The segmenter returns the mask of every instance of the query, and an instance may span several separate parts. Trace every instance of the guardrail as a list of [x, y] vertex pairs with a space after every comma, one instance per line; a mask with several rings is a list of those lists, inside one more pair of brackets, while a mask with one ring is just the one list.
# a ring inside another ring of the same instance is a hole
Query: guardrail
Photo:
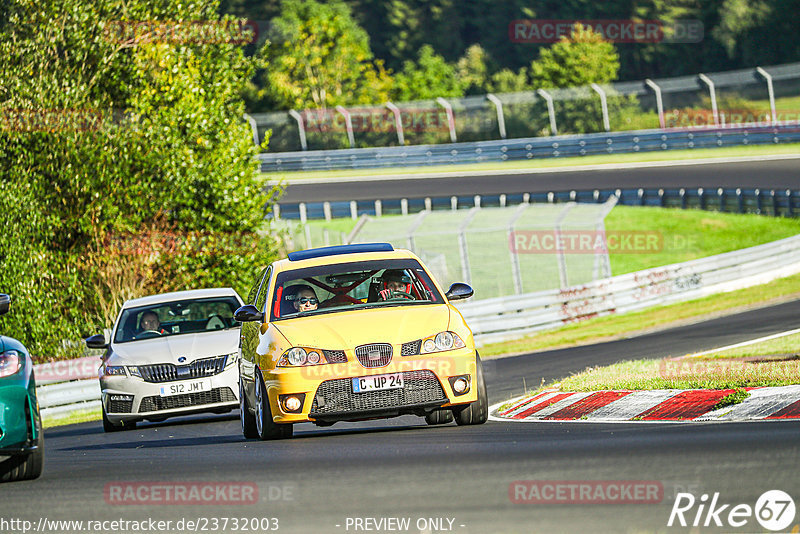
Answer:
[[612, 196], [617, 196], [619, 205], [665, 207], [687, 209], [717, 210], [734, 213], [750, 213], [777, 216], [793, 217], [800, 214], [800, 190], [778, 190], [730, 188], [699, 188], [695, 189], [679, 188], [639, 188], [635, 189], [556, 190], [536, 193], [517, 193], [486, 195], [466, 195], [447, 197], [428, 197], [320, 202], [278, 203], [273, 208], [274, 217], [289, 220], [298, 220], [302, 223], [312, 219], [357, 218], [363, 216], [406, 215], [424, 210], [452, 210], [476, 207], [507, 207], [529, 202], [536, 203], [578, 202], [589, 203], [604, 203]]
[[652, 306], [683, 301], [760, 284], [800, 272], [800, 235], [742, 250], [622, 275], [560, 290], [549, 290], [510, 297], [501, 297], [456, 304], [474, 332], [477, 343], [482, 344], [516, 338], [542, 330], [603, 315], [633, 311]]
[[445, 144], [269, 153], [258, 154], [262, 172], [328, 170], [480, 163], [529, 159], [685, 149], [800, 142], [800, 124], [797, 120], [773, 125], [749, 124], [726, 127], [678, 129], [662, 129], [570, 135]]

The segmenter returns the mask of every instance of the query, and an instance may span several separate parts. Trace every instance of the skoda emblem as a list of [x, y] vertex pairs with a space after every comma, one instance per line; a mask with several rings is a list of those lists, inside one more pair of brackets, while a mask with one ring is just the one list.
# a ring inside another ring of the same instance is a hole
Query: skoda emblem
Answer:
[[180, 363], [182, 363], [186, 361], [186, 357], [182, 357], [184, 356], [180, 357], [179, 356], [178, 361]]

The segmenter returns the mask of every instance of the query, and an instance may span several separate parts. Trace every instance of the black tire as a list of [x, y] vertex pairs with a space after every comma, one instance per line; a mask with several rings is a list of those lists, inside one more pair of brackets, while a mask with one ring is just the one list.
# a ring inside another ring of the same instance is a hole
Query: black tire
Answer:
[[485, 423], [488, 419], [488, 398], [483, 374], [482, 365], [479, 355], [476, 352], [476, 381], [475, 386], [477, 389], [477, 400], [458, 410], [453, 409], [455, 420], [458, 425], [476, 425]]
[[104, 405], [102, 408], [102, 414], [103, 428], [105, 432], [112, 432], [123, 431], [132, 429], [136, 427], [136, 421], [124, 422], [117, 424], [112, 423], [108, 418], [106, 412]]
[[454, 416], [452, 410], [448, 409], [438, 409], [431, 412], [425, 416], [426, 423], [429, 425], [438, 425], [450, 423], [454, 420]]
[[44, 439], [41, 427], [41, 420], [39, 416], [33, 417], [36, 430], [36, 440], [31, 439], [33, 435], [32, 430], [30, 411], [27, 405], [25, 411], [28, 422], [29, 442], [34, 442], [37, 447], [35, 451], [25, 455], [14, 456], [0, 463], [0, 482], [7, 482], [36, 479], [41, 475], [44, 465]]
[[239, 385], [240, 407], [240, 418], [243, 436], [247, 439], [254, 439], [259, 437], [256, 427], [256, 420], [254, 415], [250, 412], [243, 384], [243, 380], [240, 375]]
[[255, 420], [257, 437], [262, 440], [269, 440], [291, 438], [293, 434], [293, 424], [278, 424], [274, 423], [266, 390], [260, 370], [256, 369], [255, 375], [255, 401], [256, 407]]

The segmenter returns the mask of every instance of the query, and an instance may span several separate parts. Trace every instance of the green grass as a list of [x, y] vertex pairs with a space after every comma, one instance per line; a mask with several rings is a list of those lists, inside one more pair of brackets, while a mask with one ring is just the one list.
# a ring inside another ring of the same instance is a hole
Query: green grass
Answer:
[[[752, 214], [735, 214], [689, 209], [685, 210], [669, 208], [625, 206], [617, 206], [605, 217], [606, 232], [646, 232], [658, 238], [659, 249], [624, 253], [610, 252], [611, 274], [617, 275], [742, 249], [800, 234], [800, 218], [775, 218]], [[315, 243], [320, 243], [322, 230], [327, 228], [331, 235], [349, 234], [356, 224], [355, 220], [347, 218], [328, 221], [320, 220], [309, 221]], [[404, 226], [416, 215], [402, 216], [388, 215], [381, 217], [381, 221], [397, 221], [397, 226]], [[491, 250], [492, 246], [498, 244], [494, 235], [485, 246], [478, 243], [474, 245], [474, 250]], [[436, 216], [446, 218], [450, 212], [435, 211]], [[506, 208], [510, 214], [516, 207]], [[494, 270], [489, 275], [494, 279]], [[480, 276], [472, 276], [478, 281]], [[504, 240], [500, 247], [505, 248]], [[463, 211], [456, 216], [463, 216]], [[477, 233], [475, 239], [481, 238]], [[535, 277], [540, 278], [540, 272]]]
[[609, 255], [612, 274], [617, 275], [742, 249], [800, 234], [800, 219], [775, 218], [752, 214], [736, 214], [690, 209], [685, 210], [668, 208], [617, 206], [605, 217], [606, 232], [652, 232], [660, 238], [661, 250], [632, 253], [613, 253]]
[[638, 360], [624, 361], [608, 366], [592, 368], [561, 380], [558, 386], [559, 390], [584, 392], [603, 390], [699, 389], [732, 389], [748, 387], [781, 386], [800, 384], [800, 360], [761, 362], [754, 362], [706, 360], [690, 362], [664, 359], [666, 360]]
[[43, 417], [42, 424], [44, 428], [48, 428], [92, 421], [101, 421], [102, 417], [101, 408], [77, 411], [67, 416], [59, 417]]
[[750, 396], [750, 393], [743, 389], [737, 389], [732, 393], [728, 394], [718, 401], [713, 407], [714, 410], [720, 409], [726, 407], [741, 403]]
[[761, 342], [720, 351], [715, 351], [702, 356], [703, 359], [753, 358], [763, 356], [797, 357], [800, 358], [800, 334], [794, 334]]
[[747, 156], [782, 155], [791, 155], [800, 153], [800, 144], [783, 144], [779, 145], [755, 145], [701, 149], [678, 150], [662, 152], [647, 152], [556, 158], [543, 158], [539, 159], [469, 164], [381, 168], [320, 171], [276, 172], [261, 174], [264, 179], [274, 182], [282, 180], [290, 184], [293, 180], [346, 178], [362, 176], [382, 176], [438, 173], [442, 172], [451, 173], [492, 170], [496, 171], [526, 169], [545, 169], [562, 167], [645, 162], [674, 161], [713, 158], [727, 158]]

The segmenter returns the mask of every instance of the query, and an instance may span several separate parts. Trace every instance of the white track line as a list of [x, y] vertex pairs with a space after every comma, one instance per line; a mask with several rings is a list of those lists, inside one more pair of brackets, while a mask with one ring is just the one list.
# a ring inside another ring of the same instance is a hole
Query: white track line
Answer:
[[730, 349], [737, 348], [765, 341], [799, 333], [800, 333], [800, 329], [796, 329], [787, 331], [751, 340], [735, 344], [717, 348], [697, 353], [690, 354], [689, 357], [696, 357], [705, 355]]

